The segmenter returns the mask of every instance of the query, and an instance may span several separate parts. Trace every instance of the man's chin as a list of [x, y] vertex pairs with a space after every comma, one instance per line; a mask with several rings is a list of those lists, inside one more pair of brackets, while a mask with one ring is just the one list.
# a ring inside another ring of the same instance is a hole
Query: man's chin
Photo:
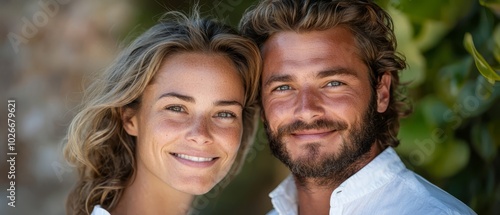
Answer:
[[325, 150], [325, 147], [321, 147], [319, 144], [315, 143], [311, 144], [306, 148], [300, 149], [294, 151], [288, 150], [288, 154], [290, 158], [291, 161], [295, 163], [308, 163], [318, 165], [322, 164], [326, 160], [338, 157], [338, 152], [336, 152], [332, 150]]
[[324, 161], [325, 159], [323, 158], [327, 155], [319, 154], [303, 154], [296, 156], [292, 156], [291, 161], [296, 164], [299, 163], [307, 165], [321, 165]]
[[308, 169], [309, 171], [314, 170], [318, 171], [320, 169], [324, 166], [326, 162], [331, 162], [331, 159], [328, 159], [328, 157], [333, 157], [332, 155], [320, 154], [313, 155], [309, 154], [302, 155], [293, 157], [289, 160], [289, 167], [295, 167], [304, 170]]

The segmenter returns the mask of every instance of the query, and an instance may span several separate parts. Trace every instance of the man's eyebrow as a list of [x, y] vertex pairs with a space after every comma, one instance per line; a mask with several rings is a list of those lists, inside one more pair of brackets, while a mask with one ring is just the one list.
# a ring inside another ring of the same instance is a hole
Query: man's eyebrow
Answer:
[[349, 76], [358, 77], [358, 74], [353, 70], [345, 68], [333, 68], [335, 69], [330, 69], [319, 72], [316, 76], [318, 77], [316, 78], [323, 78], [331, 76], [340, 75], [345, 75]]
[[161, 94], [163, 95], [159, 96], [157, 100], [159, 100], [166, 97], [172, 97], [188, 102], [194, 103], [195, 101], [193, 97], [188, 96], [173, 92], [168, 92], [170, 93]]
[[275, 82], [288, 82], [293, 80], [292, 76], [290, 75], [272, 75], [264, 84], [264, 86], [267, 86]]

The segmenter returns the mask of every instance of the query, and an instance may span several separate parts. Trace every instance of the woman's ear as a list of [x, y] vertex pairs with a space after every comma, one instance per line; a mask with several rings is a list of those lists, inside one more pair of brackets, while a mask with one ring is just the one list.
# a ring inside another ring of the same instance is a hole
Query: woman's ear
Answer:
[[390, 100], [390, 98], [391, 76], [389, 72], [385, 72], [380, 79], [380, 80], [377, 87], [377, 112], [382, 113], [386, 111], [388, 107]]
[[122, 107], [121, 110], [121, 118], [124, 130], [130, 135], [133, 136], [137, 136], [138, 134], [138, 124], [137, 115], [138, 110], [130, 107]]

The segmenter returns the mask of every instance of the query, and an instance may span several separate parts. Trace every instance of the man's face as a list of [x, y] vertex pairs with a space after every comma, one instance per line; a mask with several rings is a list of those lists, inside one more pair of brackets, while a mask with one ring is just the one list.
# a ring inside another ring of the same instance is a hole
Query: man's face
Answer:
[[384, 112], [387, 108], [390, 83], [390, 76], [384, 74], [382, 85], [375, 90], [370, 86], [369, 75], [369, 69], [359, 56], [352, 33], [343, 27], [336, 27], [325, 31], [314, 31], [302, 33], [290, 32], [281, 32], [271, 36], [264, 45], [262, 50], [264, 65], [261, 83], [265, 126], [270, 142], [271, 149], [274, 155], [287, 165], [296, 176], [303, 177], [327, 177], [333, 174], [340, 173], [347, 167], [369, 151], [375, 140], [375, 135], [378, 131], [377, 120], [380, 116], [379, 112]]

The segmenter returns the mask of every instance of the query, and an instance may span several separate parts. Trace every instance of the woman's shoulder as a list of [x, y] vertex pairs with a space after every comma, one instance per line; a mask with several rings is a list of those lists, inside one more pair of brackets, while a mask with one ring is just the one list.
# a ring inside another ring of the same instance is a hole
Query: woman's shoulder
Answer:
[[91, 214], [92, 215], [110, 215], [110, 213], [104, 209], [99, 205], [95, 205]]

